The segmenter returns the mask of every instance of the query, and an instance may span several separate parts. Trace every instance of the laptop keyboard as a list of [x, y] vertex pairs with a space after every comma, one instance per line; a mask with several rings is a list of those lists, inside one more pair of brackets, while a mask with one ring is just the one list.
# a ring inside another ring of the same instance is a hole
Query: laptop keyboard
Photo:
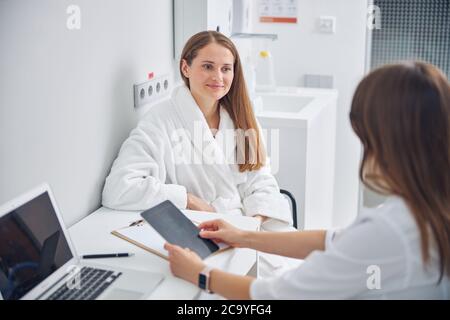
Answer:
[[115, 281], [122, 273], [113, 271], [89, 267], [83, 267], [80, 271], [80, 287], [71, 289], [65, 283], [51, 295], [46, 300], [91, 300], [95, 299]]

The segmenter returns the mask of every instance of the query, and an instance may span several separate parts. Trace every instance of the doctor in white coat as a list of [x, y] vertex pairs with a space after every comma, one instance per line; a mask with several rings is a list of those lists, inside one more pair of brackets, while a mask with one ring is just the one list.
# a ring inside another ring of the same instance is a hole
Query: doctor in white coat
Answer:
[[275, 229], [284, 228], [292, 222], [288, 201], [280, 194], [278, 184], [271, 173], [263, 142], [262, 133], [256, 119], [248, 96], [238, 53], [234, 45], [228, 38], [217, 32], [205, 31], [195, 35], [188, 40], [182, 53], [180, 71], [185, 84], [174, 89], [171, 99], [152, 107], [123, 144], [106, 180], [102, 200], [104, 206], [120, 210], [145, 210], [165, 200], [171, 200], [178, 208], [253, 216], [257, 216]]
[[341, 230], [316, 230], [285, 232], [250, 232], [237, 229], [221, 220], [205, 222], [200, 225], [202, 237], [224, 242], [236, 247], [245, 247], [305, 260], [300, 266], [268, 279], [257, 279], [231, 274], [218, 269], [210, 269], [196, 253], [171, 244], [166, 244], [172, 272], [177, 276], [230, 299], [450, 299], [450, 86], [443, 73], [433, 66], [421, 62], [383, 67], [370, 73], [359, 85], [353, 99], [350, 115], [350, 121], [355, 132], [362, 142], [364, 150], [360, 171], [361, 179], [368, 187], [389, 196], [381, 207], [364, 210], [351, 226]]

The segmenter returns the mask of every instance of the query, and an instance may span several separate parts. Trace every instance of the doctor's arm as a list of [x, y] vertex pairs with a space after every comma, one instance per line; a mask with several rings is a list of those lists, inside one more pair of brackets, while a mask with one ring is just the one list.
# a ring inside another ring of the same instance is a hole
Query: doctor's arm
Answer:
[[[256, 279], [249, 277], [238, 276], [216, 269], [210, 270], [210, 290], [227, 298], [232, 299], [343, 299], [355, 298], [368, 291], [367, 282], [368, 278], [367, 269], [368, 265], [375, 263], [383, 270], [385, 279], [391, 279], [398, 278], [401, 284], [405, 281], [404, 264], [407, 251], [395, 229], [376, 224], [364, 223], [350, 227], [333, 240], [326, 233], [326, 250], [316, 250], [323, 248], [325, 239], [323, 233], [312, 233], [298, 232], [298, 238], [290, 238], [307, 240], [302, 251], [304, 256], [308, 251], [311, 253], [299, 267], [291, 269], [276, 277], [264, 279]], [[206, 266], [196, 253], [176, 246], [166, 244], [166, 248], [169, 252], [170, 268], [174, 275], [197, 285], [199, 272]], [[250, 236], [252, 245], [257, 244], [266, 249], [272, 246], [272, 241], [280, 241], [271, 235], [262, 246], [260, 241], [255, 241], [254, 236], [258, 236], [261, 241], [265, 237], [263, 231], [258, 235], [222, 225], [215, 220], [210, 225], [202, 226], [209, 228], [209, 233], [201, 232], [202, 237], [208, 234], [208, 238], [227, 242], [232, 245], [245, 245], [244, 236]], [[284, 246], [297, 246], [302, 244], [291, 242]], [[367, 248], [377, 248], [372, 252], [368, 252]], [[284, 233], [287, 239], [289, 233]]]
[[280, 232], [267, 232], [242, 230], [235, 227], [223, 220], [219, 219], [215, 220], [209, 221], [200, 224], [198, 228], [202, 229], [200, 236], [207, 239], [210, 239], [216, 242], [222, 242], [234, 247], [249, 248], [269, 253], [300, 259], [304, 259], [313, 251], [318, 250], [323, 251], [325, 248], [326, 234], [326, 230], [312, 230], [302, 231]]
[[[263, 251], [285, 255], [298, 258], [304, 258], [310, 253], [315, 250], [323, 250], [325, 239], [324, 231], [292, 232], [250, 232], [241, 230], [234, 227], [222, 220], [214, 220], [200, 224], [199, 228], [205, 229], [199, 234], [203, 237], [212, 239], [218, 242], [224, 242], [235, 247], [247, 247]], [[239, 276], [217, 269], [212, 269], [210, 273], [209, 289], [215, 293], [229, 299], [251, 299], [250, 289], [252, 282], [256, 279], [246, 276]], [[190, 282], [195, 285], [198, 285], [199, 273], [204, 269], [206, 265], [197, 254], [188, 249], [184, 249], [178, 246], [166, 243], [165, 248], [169, 253], [169, 257], [170, 269], [174, 275]]]
[[[206, 266], [199, 256], [195, 253], [187, 249], [184, 249], [178, 246], [166, 243], [164, 247], [169, 253], [170, 269], [174, 275], [187, 281], [197, 286], [200, 273]], [[209, 289], [215, 293], [219, 294], [224, 297], [230, 299], [238, 299], [242, 300], [246, 299], [250, 299], [250, 286], [254, 279], [254, 278], [247, 276], [240, 276], [225, 272], [218, 269], [213, 269], [210, 273]]]

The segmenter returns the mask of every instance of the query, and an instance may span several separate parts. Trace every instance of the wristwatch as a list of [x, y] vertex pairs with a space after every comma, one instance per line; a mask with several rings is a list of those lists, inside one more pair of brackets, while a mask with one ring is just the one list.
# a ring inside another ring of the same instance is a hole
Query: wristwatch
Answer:
[[209, 293], [213, 293], [210, 289], [210, 273], [212, 269], [210, 266], [206, 266], [199, 274], [198, 282], [198, 286], [202, 289], [207, 291]]

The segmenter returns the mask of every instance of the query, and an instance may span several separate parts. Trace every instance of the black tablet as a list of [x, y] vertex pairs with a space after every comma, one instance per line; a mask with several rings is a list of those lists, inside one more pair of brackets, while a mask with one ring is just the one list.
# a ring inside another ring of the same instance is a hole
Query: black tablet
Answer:
[[166, 241], [172, 244], [175, 244], [183, 248], [188, 248], [195, 252], [203, 259], [220, 249], [214, 242], [208, 239], [204, 239], [200, 237], [198, 228], [170, 201], [166, 200], [158, 205], [147, 210], [141, 213], [141, 215]]

